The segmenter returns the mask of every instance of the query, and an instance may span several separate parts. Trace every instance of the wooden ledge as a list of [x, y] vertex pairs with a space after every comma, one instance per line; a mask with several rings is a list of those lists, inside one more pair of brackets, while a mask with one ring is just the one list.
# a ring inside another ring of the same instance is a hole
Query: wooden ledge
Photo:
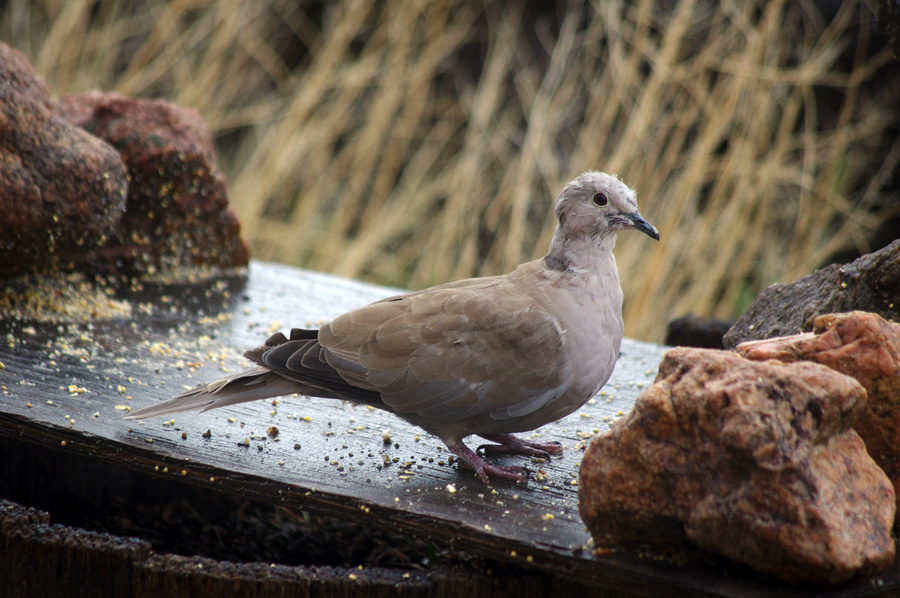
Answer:
[[494, 482], [486, 487], [470, 471], [458, 469], [438, 440], [388, 414], [332, 400], [302, 397], [244, 404], [200, 414], [181, 414], [138, 422], [124, 421], [122, 415], [247, 366], [240, 353], [261, 343], [272, 331], [314, 326], [346, 311], [397, 291], [267, 263], [253, 262], [247, 276], [180, 285], [148, 285], [123, 296], [132, 306], [131, 318], [57, 324], [12, 319], [0, 320], [0, 328], [6, 340], [0, 348], [0, 439], [6, 447], [38, 446], [78, 458], [199, 487], [426, 537], [501, 563], [546, 573], [600, 589], [636, 595], [761, 596], [859, 596], [900, 589], [897, 566], [877, 580], [823, 593], [806, 593], [751, 574], [736, 575], [719, 567], [674, 564], [616, 552], [595, 557], [578, 513], [577, 476], [583, 449], [592, 437], [630, 410], [635, 398], [654, 378], [664, 347], [626, 339], [612, 380], [582, 411], [541, 429], [530, 437], [564, 444], [563, 457], [535, 464], [518, 455], [498, 458], [504, 464], [526, 464], [533, 474], [527, 483]]

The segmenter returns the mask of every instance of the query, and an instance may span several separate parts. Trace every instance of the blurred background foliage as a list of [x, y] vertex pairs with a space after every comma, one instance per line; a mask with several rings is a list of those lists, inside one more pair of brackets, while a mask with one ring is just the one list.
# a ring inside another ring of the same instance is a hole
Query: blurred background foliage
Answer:
[[872, 6], [863, 1], [757, 0], [654, 0], [539, 3], [448, 0], [357, 1], [233, 0], [114, 1], [12, 0], [0, 4], [0, 39], [27, 54], [56, 95], [95, 89], [169, 100], [200, 111], [214, 135], [233, 204], [255, 257], [391, 285], [418, 288], [462, 277], [500, 273], [544, 253], [554, 226], [550, 207], [564, 183], [586, 169], [612, 171], [637, 190], [642, 213], [661, 230], [660, 244], [636, 234], [620, 234], [617, 257], [625, 295], [626, 335], [660, 342], [669, 319], [688, 313], [725, 318], [735, 316], [769, 283], [794, 280], [833, 260], [879, 247], [898, 236], [897, 166], [900, 155], [897, 64], [878, 33]]

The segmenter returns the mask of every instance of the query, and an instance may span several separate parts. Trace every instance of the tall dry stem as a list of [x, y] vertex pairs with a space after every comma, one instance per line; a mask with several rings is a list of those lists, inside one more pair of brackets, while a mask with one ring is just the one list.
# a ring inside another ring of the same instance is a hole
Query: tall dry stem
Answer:
[[60, 95], [94, 88], [167, 98], [200, 110], [219, 142], [232, 200], [256, 257], [416, 289], [460, 277], [500, 273], [544, 252], [554, 226], [550, 208], [563, 183], [588, 168], [615, 172], [638, 191], [643, 214], [662, 230], [658, 245], [636, 235], [621, 235], [617, 254], [626, 297], [626, 332], [632, 336], [660, 341], [667, 321], [686, 312], [731, 318], [766, 284], [802, 277], [840, 250], [865, 247], [870, 229], [897, 207], [884, 201], [884, 190], [900, 159], [900, 143], [887, 134], [896, 123], [896, 95], [874, 95], [868, 83], [890, 59], [888, 51], [868, 52], [873, 17], [866, 2], [847, 0], [826, 20], [809, 2], [709, 0], [565, 3], [537, 19], [521, 3], [407, 0], [400, 2], [214, 2], [210, 0], [71, 2], [11, 0], [4, 9], [1, 39], [29, 54], [52, 88]]

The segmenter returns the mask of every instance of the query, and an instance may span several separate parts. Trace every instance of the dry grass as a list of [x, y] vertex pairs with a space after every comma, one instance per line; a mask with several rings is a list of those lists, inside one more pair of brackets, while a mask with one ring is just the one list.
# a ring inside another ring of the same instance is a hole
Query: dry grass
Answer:
[[[802, 277], [838, 250], [864, 246], [869, 230], [888, 208], [878, 208], [885, 182], [898, 165], [900, 142], [885, 137], [897, 114], [889, 108], [898, 98], [870, 98], [864, 85], [890, 58], [886, 50], [869, 57], [858, 51], [845, 68], [835, 66], [846, 47], [867, 47], [872, 15], [864, 3], [843, 1], [835, 18], [826, 23], [806, 1], [603, 2], [559, 8], [559, 27], [529, 20], [516, 2], [480, 4], [453, 0], [374, 3], [350, 0], [309, 8], [287, 0], [266, 3], [178, 0], [169, 3], [10, 1], [3, 16], [1, 39], [26, 52], [57, 94], [96, 88], [164, 98], [199, 109], [219, 139], [233, 203], [257, 257], [415, 289], [454, 278], [503, 272], [545, 251], [552, 229], [550, 205], [564, 182], [588, 168], [615, 172], [638, 191], [643, 214], [662, 231], [659, 245], [635, 234], [621, 235], [617, 253], [626, 296], [626, 333], [632, 336], [660, 341], [667, 320], [685, 313], [732, 317], [766, 284]], [[875, 150], [890, 148], [886, 163], [872, 163]]]

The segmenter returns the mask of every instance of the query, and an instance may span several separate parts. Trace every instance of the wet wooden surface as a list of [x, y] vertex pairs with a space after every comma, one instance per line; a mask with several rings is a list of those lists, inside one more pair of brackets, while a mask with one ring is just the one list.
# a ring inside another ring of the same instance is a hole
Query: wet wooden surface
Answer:
[[588, 440], [627, 412], [642, 389], [652, 382], [664, 348], [626, 339], [612, 381], [579, 412], [539, 430], [531, 437], [564, 444], [563, 457], [535, 464], [520, 455], [496, 458], [503, 464], [526, 464], [532, 475], [525, 484], [496, 480], [486, 487], [468, 470], [458, 469], [438, 440], [386, 413], [333, 400], [298, 397], [244, 404], [200, 414], [181, 414], [138, 422], [123, 420], [124, 413], [167, 399], [185, 389], [245, 367], [242, 351], [261, 343], [272, 331], [315, 326], [347, 310], [392, 294], [391, 289], [254, 261], [247, 276], [182, 285], [149, 285], [126, 296], [133, 309], [131, 317], [56, 324], [13, 319], [0, 320], [0, 386], [0, 436], [40, 445], [147, 473], [256, 499], [425, 536], [488, 558], [567, 576], [576, 581], [637, 595], [776, 596], [861, 596], [900, 591], [897, 564], [880, 578], [827, 591], [801, 591], [746, 572], [738, 577], [718, 566], [680, 565], [617, 552], [595, 556], [577, 508], [577, 472]]

